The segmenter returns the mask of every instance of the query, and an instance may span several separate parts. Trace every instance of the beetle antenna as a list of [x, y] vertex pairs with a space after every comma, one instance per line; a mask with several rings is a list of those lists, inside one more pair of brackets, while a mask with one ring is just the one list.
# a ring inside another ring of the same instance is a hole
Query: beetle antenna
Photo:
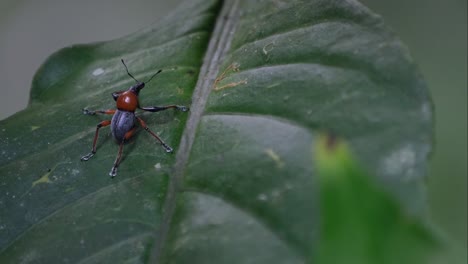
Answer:
[[148, 83], [152, 80], [153, 76], [154, 77], [160, 73], [161, 72], [163, 71], [161, 69], [159, 70], [152, 76], [148, 79], [149, 80], [145, 82]]
[[123, 64], [125, 68], [128, 75], [138, 83], [140, 83], [129, 71], [126, 64], [125, 63], [123, 59], [121, 59], [121, 61]]

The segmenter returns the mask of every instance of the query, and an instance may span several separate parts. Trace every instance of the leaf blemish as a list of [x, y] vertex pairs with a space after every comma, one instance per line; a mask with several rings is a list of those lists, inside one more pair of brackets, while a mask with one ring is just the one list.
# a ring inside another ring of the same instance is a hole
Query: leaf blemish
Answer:
[[274, 83], [266, 87], [268, 89], [276, 87], [280, 85], [280, 83]]
[[284, 163], [281, 159], [280, 157], [273, 149], [269, 148], [270, 149], [266, 149], [265, 152], [276, 164], [277, 168], [279, 168], [279, 169], [284, 167]]
[[241, 80], [243, 81], [229, 83], [220, 87], [215, 87], [215, 89], [213, 90], [217, 91], [222, 90], [227, 88], [231, 88], [242, 84], [247, 84], [247, 80]]
[[184, 90], [182, 88], [178, 87], [175, 89], [177, 90], [177, 94], [180, 95], [184, 94]]
[[51, 183], [50, 179], [49, 178], [49, 177], [51, 173], [49, 170], [46, 174], [45, 174], [40, 178], [32, 183], [32, 187], [34, 187], [38, 184], [45, 183]]
[[52, 183], [52, 182], [49, 177], [51, 173], [55, 170], [58, 165], [62, 163], [58, 163], [52, 168], [48, 168], [46, 173], [41, 177], [37, 180], [32, 183], [32, 188], [39, 184], [46, 183]]
[[215, 79], [214, 83], [213, 87], [214, 86], [213, 90], [217, 91], [222, 90], [227, 88], [231, 88], [242, 84], [247, 84], [247, 80], [245, 79], [241, 81], [229, 83], [225, 85], [219, 87], [217, 86], [219, 82], [226, 78], [226, 74], [231, 71], [232, 72], [238, 72], [239, 70], [240, 64], [235, 62], [233, 63], [232, 63], [224, 70], [220, 76]]
[[274, 42], [270, 43], [269, 43], [264, 46], [262, 50], [265, 55], [269, 55], [267, 54], [274, 49]]

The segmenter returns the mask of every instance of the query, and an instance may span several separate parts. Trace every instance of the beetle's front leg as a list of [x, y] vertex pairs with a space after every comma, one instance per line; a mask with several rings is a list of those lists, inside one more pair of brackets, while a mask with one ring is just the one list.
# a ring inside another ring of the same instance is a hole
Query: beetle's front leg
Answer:
[[115, 109], [101, 110], [97, 110], [93, 111], [85, 108], [83, 108], [82, 111], [83, 114], [88, 115], [94, 115], [98, 113], [99, 114], [113, 114], [117, 111]]

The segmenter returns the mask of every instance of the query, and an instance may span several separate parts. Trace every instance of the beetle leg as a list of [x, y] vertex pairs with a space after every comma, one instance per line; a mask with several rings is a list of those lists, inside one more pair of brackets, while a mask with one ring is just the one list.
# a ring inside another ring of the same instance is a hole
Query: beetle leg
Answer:
[[84, 156], [81, 157], [81, 161], [86, 161], [90, 159], [96, 152], [96, 145], [100, 128], [103, 127], [107, 126], [111, 124], [111, 120], [106, 120], [101, 122], [97, 125], [95, 134], [93, 142], [92, 151], [88, 154]]
[[103, 114], [113, 114], [117, 111], [114, 109], [102, 110], [98, 110], [94, 111], [83, 108], [82, 111], [83, 114], [88, 115], [95, 115], [96, 113]]
[[137, 117], [138, 120], [143, 128], [148, 132], [155, 138], [157, 139], [165, 150], [165, 151], [169, 153], [174, 151], [173, 150], [170, 146], [169, 146], [160, 138], [153, 132], [150, 130], [144, 121], [144, 120], [139, 117]]
[[121, 161], [123, 150], [124, 143], [128, 141], [133, 135], [136, 129], [135, 127], [133, 128], [125, 134], [124, 138], [120, 144], [119, 147], [118, 154], [114, 163], [113, 168], [112, 166], [110, 173], [109, 171], [109, 176], [114, 177], [117, 175], [117, 169]]
[[114, 177], [117, 175], [117, 169], [120, 163], [123, 150], [124, 141], [123, 140], [120, 144], [118, 154], [114, 163], [113, 168], [112, 166], [110, 173], [109, 171], [109, 176]]
[[169, 105], [165, 106], [155, 106], [145, 107], [141, 107], [139, 108], [145, 111], [153, 112], [157, 112], [172, 108], [174, 108], [183, 112], [185, 112], [189, 110], [189, 108], [185, 106], [173, 105]]

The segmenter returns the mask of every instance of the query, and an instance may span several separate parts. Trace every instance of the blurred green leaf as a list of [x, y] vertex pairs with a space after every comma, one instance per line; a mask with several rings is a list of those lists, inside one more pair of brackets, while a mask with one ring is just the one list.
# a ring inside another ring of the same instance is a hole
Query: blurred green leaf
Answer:
[[321, 233], [318, 245], [318, 254], [316, 263], [325, 264], [331, 263], [368, 264], [378, 263], [382, 264], [429, 263], [429, 260], [441, 253], [442, 245], [434, 235], [430, 229], [419, 220], [407, 216], [395, 200], [373, 182], [369, 176], [355, 163], [344, 141], [325, 135], [316, 149], [316, 159], [320, 185]]
[[[331, 131], [347, 140], [360, 163], [411, 213], [422, 216], [425, 208], [424, 179], [432, 134], [431, 105], [424, 82], [404, 47], [387, 29], [380, 18], [358, 3], [351, 1], [208, 1], [188, 1], [171, 15], [156, 25], [114, 41], [65, 48], [50, 57], [36, 74], [31, 93], [31, 103], [26, 110], [0, 122], [0, 259], [0, 263], [37, 262], [79, 262], [88, 263], [143, 262], [155, 256], [165, 263], [301, 263], [311, 258], [318, 231], [318, 209], [313, 158], [309, 148], [316, 143], [316, 130]], [[170, 156], [142, 130], [124, 149], [124, 159], [114, 180], [107, 177], [118, 147], [102, 131], [96, 157], [85, 163], [79, 161], [80, 156], [89, 152], [96, 123], [105, 117], [82, 116], [80, 108], [103, 109], [116, 107], [110, 92], [125, 89], [132, 84], [119, 61], [123, 57], [136, 78], [145, 79], [161, 67], [164, 71], [140, 93], [142, 105], [160, 105], [172, 103], [191, 105], [191, 114], [172, 111], [141, 115], [154, 130], [179, 153]]]

